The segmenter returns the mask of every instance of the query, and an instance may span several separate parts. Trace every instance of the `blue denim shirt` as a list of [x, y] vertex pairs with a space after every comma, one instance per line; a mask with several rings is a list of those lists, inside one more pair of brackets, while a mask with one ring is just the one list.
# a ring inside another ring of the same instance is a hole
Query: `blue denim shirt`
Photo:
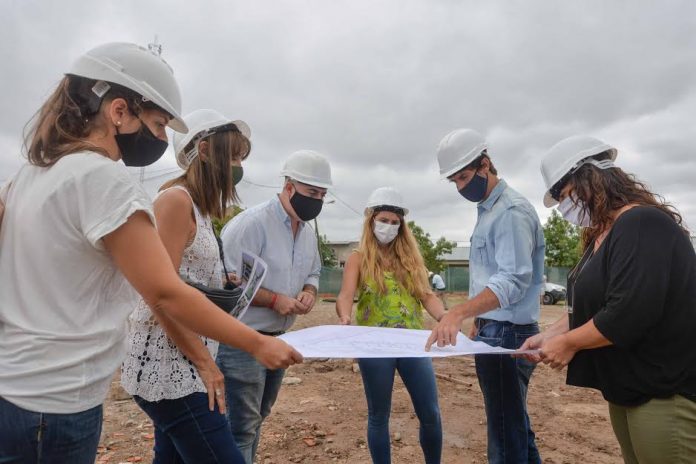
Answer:
[[496, 296], [501, 306], [478, 317], [517, 324], [529, 324], [538, 321], [540, 309], [539, 297], [543, 279], [545, 244], [543, 230], [536, 212], [528, 200], [507, 185], [504, 180], [500, 180], [487, 199], [478, 203], [478, 218], [471, 240], [470, 263], [470, 299], [488, 287]]
[[[271, 200], [246, 210], [234, 217], [223, 229], [221, 235], [227, 268], [228, 272], [239, 272], [243, 250], [257, 255], [266, 262], [268, 269], [262, 287], [268, 290], [295, 298], [307, 283], [318, 288], [321, 264], [315, 232], [302, 221], [294, 238], [290, 219], [277, 196]], [[271, 332], [284, 331], [290, 328], [294, 322], [296, 315], [284, 316], [266, 307], [251, 306], [240, 320], [253, 329]]]

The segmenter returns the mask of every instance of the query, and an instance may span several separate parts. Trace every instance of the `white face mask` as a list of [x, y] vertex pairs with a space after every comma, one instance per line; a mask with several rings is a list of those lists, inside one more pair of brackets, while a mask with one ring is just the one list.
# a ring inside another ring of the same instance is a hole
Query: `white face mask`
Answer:
[[559, 212], [561, 213], [565, 220], [577, 226], [584, 227], [590, 227], [591, 223], [590, 217], [583, 202], [578, 201], [576, 205], [570, 195], [569, 195], [559, 203], [558, 208]]
[[387, 244], [394, 240], [397, 235], [399, 230], [400, 224], [396, 224], [394, 225], [385, 223], [378, 221], [374, 221], [373, 231], [378, 241], [382, 244]]

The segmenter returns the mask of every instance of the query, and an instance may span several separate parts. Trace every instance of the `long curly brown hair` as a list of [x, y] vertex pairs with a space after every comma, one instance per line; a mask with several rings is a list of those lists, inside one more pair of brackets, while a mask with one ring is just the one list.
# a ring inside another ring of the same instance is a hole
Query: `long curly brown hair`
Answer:
[[[592, 225], [584, 229], [582, 235], [583, 249], [587, 249], [596, 240], [599, 235], [610, 227], [614, 220], [614, 212], [628, 205], [636, 205], [656, 207], [667, 214], [688, 233], [680, 214], [674, 206], [666, 202], [663, 197], [650, 191], [647, 185], [632, 174], [627, 173], [618, 167], [607, 169], [600, 169], [591, 164], [585, 164], [578, 169], [569, 176], [567, 183], [572, 186], [574, 193], [573, 197], [577, 204], [585, 204], [586, 211], [592, 219]], [[598, 160], [610, 159], [609, 153], [605, 152], [592, 157]]]

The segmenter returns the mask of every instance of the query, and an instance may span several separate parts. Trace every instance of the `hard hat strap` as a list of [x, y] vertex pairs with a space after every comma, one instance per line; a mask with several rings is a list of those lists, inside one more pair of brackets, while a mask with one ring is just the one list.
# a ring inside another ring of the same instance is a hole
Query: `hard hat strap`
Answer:
[[598, 160], [593, 157], [589, 157], [580, 161], [565, 175], [557, 182], [552, 187], [549, 191], [550, 195], [554, 200], [559, 201], [561, 191], [565, 186], [572, 175], [576, 172], [583, 166], [587, 164], [590, 164], [602, 170], [610, 169], [617, 167], [611, 159]]

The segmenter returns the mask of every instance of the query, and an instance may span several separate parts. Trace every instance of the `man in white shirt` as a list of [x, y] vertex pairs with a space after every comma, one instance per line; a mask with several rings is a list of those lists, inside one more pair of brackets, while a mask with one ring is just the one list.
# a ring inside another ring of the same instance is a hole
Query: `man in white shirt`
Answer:
[[436, 294], [442, 301], [446, 311], [447, 309], [447, 304], [445, 298], [445, 292], [446, 286], [444, 281], [442, 277], [437, 273], [430, 272], [431, 280], [431, 285]]
[[[314, 306], [317, 293], [321, 263], [315, 232], [306, 224], [320, 213], [327, 190], [332, 184], [329, 164], [323, 155], [312, 151], [304, 150], [293, 153], [288, 159], [281, 174], [286, 178], [282, 192], [267, 202], [242, 212], [226, 225], [221, 234], [228, 271], [239, 274], [242, 252], [247, 251], [257, 255], [268, 264], [266, 278], [241, 321], [263, 334], [273, 336], [281, 335], [291, 327], [297, 316], [308, 313]], [[220, 345], [217, 362], [225, 377], [228, 418], [237, 444], [247, 464], [252, 464], [258, 444], [262, 422], [268, 416], [280, 389], [284, 371], [267, 369], [245, 352], [225, 345]]]

